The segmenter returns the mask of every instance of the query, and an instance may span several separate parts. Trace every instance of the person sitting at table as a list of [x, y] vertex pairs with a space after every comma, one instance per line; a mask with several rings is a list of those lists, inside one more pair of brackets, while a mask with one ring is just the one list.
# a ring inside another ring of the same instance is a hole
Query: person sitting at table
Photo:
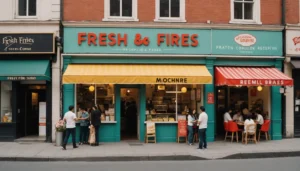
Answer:
[[[255, 123], [253, 119], [252, 115], [245, 115], [244, 130], [245, 133], [246, 131], [247, 126], [251, 124], [255, 124]], [[253, 127], [249, 127], [251, 128], [247, 131], [250, 133], [254, 133], [255, 131]]]
[[262, 111], [258, 110], [256, 112], [255, 110], [255, 115], [257, 126], [257, 131], [259, 131], [260, 130], [262, 125], [263, 125], [264, 121], [264, 119], [262, 115], [260, 114], [261, 112]]
[[232, 112], [232, 110], [230, 109], [228, 110], [227, 111], [224, 115], [224, 122], [232, 121], [231, 115], [230, 115]]
[[233, 116], [233, 120], [239, 122], [243, 122], [243, 116], [241, 115], [241, 111], [237, 111], [237, 113]]

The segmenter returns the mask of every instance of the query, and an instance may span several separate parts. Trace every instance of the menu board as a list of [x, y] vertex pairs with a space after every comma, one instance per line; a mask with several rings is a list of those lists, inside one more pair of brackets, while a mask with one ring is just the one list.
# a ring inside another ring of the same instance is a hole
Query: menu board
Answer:
[[179, 120], [178, 123], [178, 137], [186, 137], [187, 135], [187, 122], [184, 120]]
[[146, 127], [147, 131], [146, 129], [147, 133], [148, 134], [155, 134], [155, 123], [153, 122], [147, 122]]

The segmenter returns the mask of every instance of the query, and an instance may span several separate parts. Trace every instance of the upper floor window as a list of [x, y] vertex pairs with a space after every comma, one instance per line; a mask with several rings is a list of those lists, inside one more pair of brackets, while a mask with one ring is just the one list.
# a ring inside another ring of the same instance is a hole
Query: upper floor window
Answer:
[[20, 17], [35, 17], [37, 13], [37, 6], [36, 1], [38, 0], [17, 0], [17, 16]]
[[104, 1], [105, 9], [105, 18], [102, 20], [107, 21], [127, 21], [125, 20], [132, 21], [137, 21], [137, 0], [106, 0]]
[[155, 21], [178, 22], [185, 22], [185, 0], [156, 0], [156, 16]]
[[243, 23], [252, 24], [250, 23], [257, 24], [261, 24], [260, 17], [260, 0], [231, 0], [231, 23]]

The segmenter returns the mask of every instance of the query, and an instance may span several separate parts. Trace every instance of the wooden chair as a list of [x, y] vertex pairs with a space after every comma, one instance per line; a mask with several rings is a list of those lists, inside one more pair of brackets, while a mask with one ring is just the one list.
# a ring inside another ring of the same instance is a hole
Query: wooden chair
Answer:
[[[257, 143], [256, 136], [256, 124], [251, 124], [247, 125], [245, 132], [243, 132], [242, 140], [243, 144], [245, 141], [245, 144], [247, 144], [249, 140], [250, 141], [255, 142], [255, 144]], [[251, 131], [251, 132], [248, 131], [252, 130]]]
[[[152, 143], [156, 143], [156, 133], [155, 129], [156, 131], [155, 124], [156, 123], [150, 123], [152, 124], [150, 125], [154, 127], [154, 131], [148, 132], [148, 129], [146, 128], [145, 138], [145, 142], [147, 143], [152, 142]], [[147, 123], [147, 124], [147, 128], [149, 125], [148, 124], [151, 124], [149, 123]], [[151, 138], [150, 140], [148, 139]]]
[[265, 133], [266, 140], [270, 139], [269, 130], [270, 124], [270, 120], [265, 120], [265, 121], [260, 130], [259, 129], [258, 142], [260, 141], [261, 133], [261, 132]]

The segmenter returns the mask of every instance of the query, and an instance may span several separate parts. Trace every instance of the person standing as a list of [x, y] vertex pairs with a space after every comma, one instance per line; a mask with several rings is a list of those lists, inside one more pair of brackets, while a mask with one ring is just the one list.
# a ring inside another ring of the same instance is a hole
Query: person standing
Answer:
[[63, 120], [66, 122], [66, 134], [63, 145], [63, 150], [67, 150], [66, 149], [67, 142], [68, 140], [71, 133], [72, 135], [73, 148], [78, 148], [78, 146], [76, 146], [75, 138], [76, 130], [76, 122], [77, 118], [75, 113], [74, 112], [74, 106], [69, 106], [69, 111], [65, 113]]
[[89, 120], [88, 122], [89, 116], [88, 112], [84, 109], [82, 107], [81, 111], [80, 124], [80, 140], [79, 145], [86, 144], [87, 144], [88, 138], [88, 130], [89, 132], [88, 128]]
[[208, 116], [206, 112], [205, 113], [205, 109], [202, 105], [200, 108], [200, 113], [198, 121], [199, 127], [199, 128], [198, 132], [200, 141], [199, 140], [199, 145], [198, 149], [204, 149], [202, 148], [206, 149], [207, 148], [206, 133], [208, 118]]
[[[193, 144], [193, 128], [195, 119], [194, 118], [190, 112], [188, 115], [188, 144], [191, 145]], [[195, 111], [194, 109], [193, 114]]]
[[101, 113], [95, 105], [93, 108], [93, 110], [91, 114], [91, 127], [92, 125], [95, 129], [95, 144], [92, 144], [92, 146], [99, 146], [99, 128], [101, 121]]

